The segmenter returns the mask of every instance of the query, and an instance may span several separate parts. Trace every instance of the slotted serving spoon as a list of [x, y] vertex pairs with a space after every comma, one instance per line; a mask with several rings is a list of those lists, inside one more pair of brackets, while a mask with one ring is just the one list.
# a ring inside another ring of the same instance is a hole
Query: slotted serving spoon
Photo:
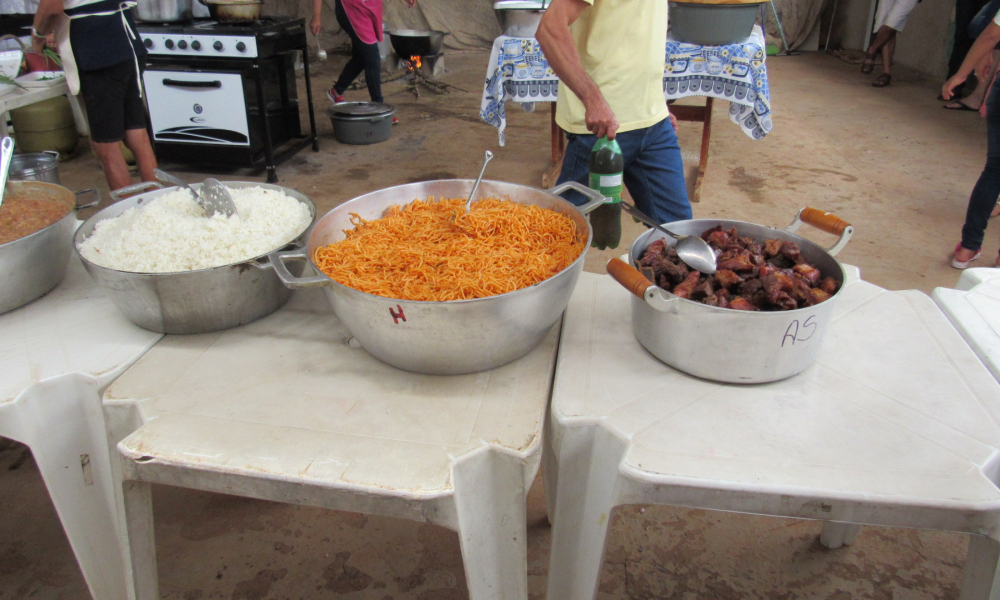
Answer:
[[653, 228], [668, 235], [678, 241], [675, 247], [679, 257], [684, 263], [698, 271], [710, 275], [717, 271], [717, 258], [713, 249], [700, 236], [688, 235], [678, 235], [664, 228], [638, 209], [622, 201], [621, 206], [627, 213]]
[[238, 213], [227, 188], [214, 178], [208, 178], [203, 183], [201, 192], [197, 191], [186, 182], [175, 176], [156, 168], [154, 175], [158, 180], [184, 188], [190, 192], [195, 200], [206, 211], [206, 216], [210, 217], [217, 213], [221, 213], [227, 217]]
[[4, 137], [0, 145], [0, 204], [2, 206], [3, 196], [8, 178], [9, 170], [14, 149], [14, 141], [12, 137]]
[[235, 204], [227, 188], [220, 182], [213, 178], [207, 178], [203, 181], [201, 189], [203, 204], [208, 215], [211, 216], [217, 213], [221, 213], [227, 216], [238, 215]]

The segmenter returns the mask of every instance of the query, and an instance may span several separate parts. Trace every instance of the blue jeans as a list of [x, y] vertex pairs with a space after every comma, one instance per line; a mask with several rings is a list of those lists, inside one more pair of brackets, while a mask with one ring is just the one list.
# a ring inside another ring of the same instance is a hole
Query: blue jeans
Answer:
[[990, 214], [1000, 196], [1000, 78], [996, 79], [987, 94], [986, 99], [987, 107], [987, 157], [986, 164], [970, 196], [965, 223], [962, 229], [961, 247], [971, 250], [980, 250]]
[[973, 39], [977, 38], [993, 19], [1000, 10], [1000, 0], [992, 0], [986, 4], [970, 22], [967, 28], [968, 37]]
[[[691, 219], [692, 213], [687, 196], [681, 155], [678, 140], [669, 119], [664, 120], [648, 128], [619, 133], [616, 137], [624, 156], [624, 173], [623, 182], [639, 209], [660, 223]], [[575, 181], [585, 185], [589, 185], [589, 165], [590, 155], [597, 138], [593, 135], [568, 134], [567, 148], [558, 182]], [[561, 194], [564, 198], [578, 206], [586, 203], [589, 199], [578, 192], [571, 190]]]

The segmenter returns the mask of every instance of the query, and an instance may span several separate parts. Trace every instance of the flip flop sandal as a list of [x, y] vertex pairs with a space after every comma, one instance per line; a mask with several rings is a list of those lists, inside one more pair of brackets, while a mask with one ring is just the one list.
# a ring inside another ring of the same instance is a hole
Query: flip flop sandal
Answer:
[[868, 74], [872, 73], [875, 65], [875, 55], [867, 55], [861, 65], [861, 74]]
[[969, 111], [978, 112], [978, 108], [972, 108], [967, 105], [963, 102], [959, 101], [957, 101], [944, 105], [941, 107], [947, 110], [965, 111]]
[[997, 204], [992, 211], [989, 218], [996, 218], [994, 217], [1000, 216], [1000, 200], [998, 200]]
[[891, 74], [882, 73], [872, 82], [872, 86], [880, 88], [890, 85], [891, 81]]

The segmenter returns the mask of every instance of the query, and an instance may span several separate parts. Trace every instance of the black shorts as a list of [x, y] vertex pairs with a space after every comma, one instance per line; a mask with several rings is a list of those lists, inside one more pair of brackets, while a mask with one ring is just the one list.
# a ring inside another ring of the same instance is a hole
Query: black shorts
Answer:
[[146, 129], [145, 105], [139, 94], [139, 86], [135, 62], [131, 59], [104, 69], [80, 71], [81, 92], [87, 112], [92, 141], [100, 143], [113, 143], [123, 140], [125, 130]]

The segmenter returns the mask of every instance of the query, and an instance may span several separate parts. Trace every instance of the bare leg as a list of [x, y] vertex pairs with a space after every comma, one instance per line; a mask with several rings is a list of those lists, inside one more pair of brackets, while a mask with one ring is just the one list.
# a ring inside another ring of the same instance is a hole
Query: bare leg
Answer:
[[874, 40], [866, 53], [869, 57], [873, 57], [882, 47], [895, 38], [896, 31], [890, 27], [883, 25], [878, 31]]
[[92, 142], [93, 149], [100, 161], [110, 189], [115, 190], [125, 187], [131, 184], [131, 175], [124, 157], [118, 142], [105, 143], [99, 142]]
[[883, 28], [889, 30], [890, 34], [889, 38], [882, 47], [882, 59], [883, 73], [887, 74], [891, 74], [891, 69], [892, 59], [894, 52], [896, 37], [896, 31], [890, 28]]
[[148, 132], [144, 129], [131, 129], [125, 131], [125, 144], [132, 152], [136, 159], [139, 170], [140, 176], [143, 181], [157, 181], [153, 171], [158, 167], [157, 161], [148, 136]]

